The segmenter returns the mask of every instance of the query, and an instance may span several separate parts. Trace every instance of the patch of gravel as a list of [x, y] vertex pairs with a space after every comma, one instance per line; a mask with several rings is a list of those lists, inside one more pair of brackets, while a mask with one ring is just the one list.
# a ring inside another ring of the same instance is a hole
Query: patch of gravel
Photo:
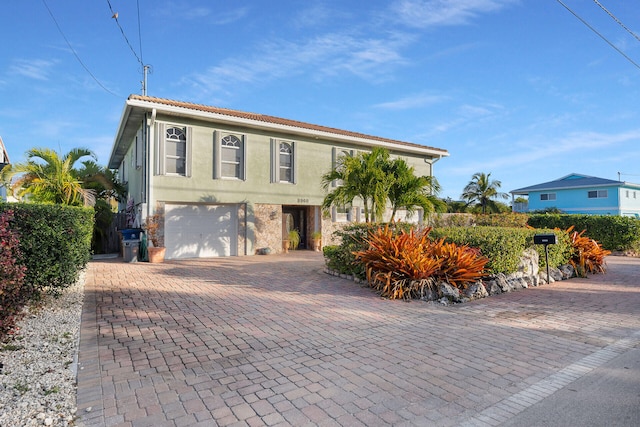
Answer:
[[84, 274], [77, 283], [65, 290], [59, 298], [47, 297], [43, 307], [29, 312], [23, 320], [18, 323], [19, 331], [7, 341], [0, 343], [0, 361], [2, 365], [0, 372], [0, 426], [6, 427], [19, 426], [74, 426], [76, 417], [76, 380], [77, 356], [84, 287]]

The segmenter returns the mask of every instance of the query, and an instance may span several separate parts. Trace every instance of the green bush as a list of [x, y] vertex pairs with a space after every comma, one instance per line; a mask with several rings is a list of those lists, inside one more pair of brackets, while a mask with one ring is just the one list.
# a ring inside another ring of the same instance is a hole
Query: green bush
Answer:
[[559, 244], [549, 246], [549, 263], [552, 268], [569, 262], [571, 254], [571, 241], [567, 233], [550, 230], [535, 230], [523, 228], [493, 227], [451, 227], [433, 229], [430, 234], [432, 239], [444, 238], [446, 242], [478, 248], [484, 256], [490, 259], [487, 268], [493, 274], [500, 273], [509, 274], [517, 271], [518, 264], [523, 251], [528, 248], [532, 247], [540, 254], [540, 268], [546, 267], [543, 245], [533, 245], [533, 235], [541, 233], [556, 233]]
[[586, 235], [600, 243], [602, 247], [608, 250], [636, 250], [640, 249], [640, 221], [634, 218], [630, 217], [603, 215], [543, 214], [532, 214], [529, 218], [528, 225], [535, 228], [545, 228], [550, 229], [557, 228], [565, 230], [571, 226], [575, 226], [575, 231], [579, 232], [586, 230]]
[[21, 235], [20, 246], [21, 255], [18, 259], [19, 264], [26, 266], [25, 283], [32, 288], [34, 300], [44, 292], [55, 294], [76, 282], [80, 271], [85, 267], [91, 256], [91, 241], [93, 229], [94, 213], [93, 209], [58, 205], [47, 205], [26, 203], [14, 204], [0, 203], [0, 212], [10, 210], [14, 211], [14, 218], [10, 225], [11, 229]]
[[526, 228], [529, 217], [527, 214], [519, 213], [501, 213], [499, 214], [479, 214], [474, 216], [475, 224], [479, 226], [508, 227], [513, 228]]
[[[365, 239], [369, 236], [369, 232], [385, 226], [385, 224], [375, 223], [358, 223], [346, 227], [333, 233], [334, 237], [342, 243], [336, 246], [324, 246], [323, 251], [327, 266], [331, 270], [344, 274], [353, 275], [361, 279], [366, 279], [366, 273], [364, 265], [356, 260], [354, 252], [365, 250], [369, 247]], [[402, 230], [407, 231], [411, 229], [412, 224], [398, 222], [391, 225], [398, 232]]]

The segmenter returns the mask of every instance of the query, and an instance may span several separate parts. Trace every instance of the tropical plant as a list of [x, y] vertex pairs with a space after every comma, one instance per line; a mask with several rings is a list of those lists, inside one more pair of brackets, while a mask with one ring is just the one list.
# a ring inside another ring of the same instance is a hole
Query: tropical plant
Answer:
[[363, 203], [364, 213], [366, 222], [381, 220], [386, 204], [390, 182], [389, 177], [385, 170], [389, 162], [389, 151], [377, 146], [369, 153], [365, 152], [354, 155], [348, 154], [340, 157], [335, 168], [322, 176], [322, 185], [326, 190], [332, 185], [339, 183], [324, 199], [322, 206], [325, 210], [333, 206], [350, 206], [355, 198], [360, 198]]
[[288, 232], [288, 234], [289, 246], [291, 250], [293, 250], [297, 249], [300, 243], [300, 235], [297, 229], [293, 229]]
[[473, 175], [471, 180], [465, 187], [461, 196], [468, 204], [475, 204], [481, 207], [481, 211], [484, 215], [488, 210], [492, 212], [498, 212], [500, 209], [494, 198], [500, 198], [507, 199], [509, 195], [498, 191], [501, 186], [501, 182], [497, 180], [490, 180], [491, 173], [487, 174], [479, 172]]
[[160, 234], [159, 231], [162, 219], [161, 215], [157, 213], [146, 217], [143, 228], [146, 232], [149, 239], [152, 243], [154, 247], [162, 247], [163, 243], [160, 238]]
[[[60, 204], [76, 206], [93, 206], [95, 202], [95, 190], [84, 188], [82, 180], [74, 166], [81, 158], [89, 156], [96, 160], [95, 154], [88, 149], [76, 148], [61, 157], [53, 150], [46, 148], [36, 148], [26, 151], [27, 162], [10, 165], [2, 170], [2, 180], [12, 192], [14, 196], [20, 199], [26, 196], [34, 202]], [[17, 177], [12, 183], [10, 180]]]
[[485, 267], [489, 259], [481, 255], [479, 250], [446, 242], [442, 239], [433, 242], [429, 237], [430, 227], [417, 232], [412, 228], [408, 231], [401, 230], [398, 234], [389, 224], [369, 233], [367, 240], [369, 245], [368, 249], [355, 252], [355, 258], [366, 266], [367, 282], [383, 296], [394, 299], [423, 297], [426, 291], [434, 291], [439, 281], [446, 281], [452, 285], [462, 289], [469, 283], [475, 282], [485, 275]]
[[406, 209], [408, 213], [413, 213], [417, 207], [422, 208], [424, 217], [433, 212], [445, 212], [447, 207], [445, 202], [436, 197], [440, 190], [440, 186], [435, 177], [429, 176], [416, 176], [414, 168], [409, 166], [404, 159], [395, 159], [389, 163], [387, 170], [390, 180], [388, 196], [392, 209], [390, 222], [394, 221], [397, 210], [402, 208]]
[[602, 248], [598, 242], [584, 235], [586, 229], [579, 233], [575, 231], [573, 225], [565, 231], [570, 235], [572, 244], [573, 252], [570, 262], [579, 277], [586, 277], [586, 273], [605, 273], [605, 259], [611, 252]]

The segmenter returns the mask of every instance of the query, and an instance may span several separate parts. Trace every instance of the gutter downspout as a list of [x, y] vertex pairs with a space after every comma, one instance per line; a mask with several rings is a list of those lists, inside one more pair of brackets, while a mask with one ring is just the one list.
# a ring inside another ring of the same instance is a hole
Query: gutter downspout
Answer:
[[145, 161], [145, 168], [143, 176], [145, 181], [144, 186], [147, 196], [146, 200], [147, 202], [147, 216], [153, 215], [155, 203], [152, 203], [154, 199], [153, 194], [153, 175], [154, 165], [152, 161], [154, 154], [153, 146], [152, 142], [154, 138], [154, 128], [157, 112], [156, 108], [153, 108], [151, 112], [151, 116], [147, 117], [148, 112], [145, 114], [145, 118], [143, 126], [145, 127], [145, 138], [146, 140], [144, 146], [146, 152], [144, 157]]

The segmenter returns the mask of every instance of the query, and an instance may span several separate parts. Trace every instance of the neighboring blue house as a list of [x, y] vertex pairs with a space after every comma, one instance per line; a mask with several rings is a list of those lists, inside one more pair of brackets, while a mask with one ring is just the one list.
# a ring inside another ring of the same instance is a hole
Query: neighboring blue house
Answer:
[[572, 173], [556, 180], [510, 191], [513, 200], [519, 196], [528, 196], [528, 203], [513, 203], [513, 211], [518, 212], [527, 212], [540, 211], [551, 208], [555, 208], [569, 214], [609, 215], [628, 216], [640, 218], [640, 184], [636, 184]]

